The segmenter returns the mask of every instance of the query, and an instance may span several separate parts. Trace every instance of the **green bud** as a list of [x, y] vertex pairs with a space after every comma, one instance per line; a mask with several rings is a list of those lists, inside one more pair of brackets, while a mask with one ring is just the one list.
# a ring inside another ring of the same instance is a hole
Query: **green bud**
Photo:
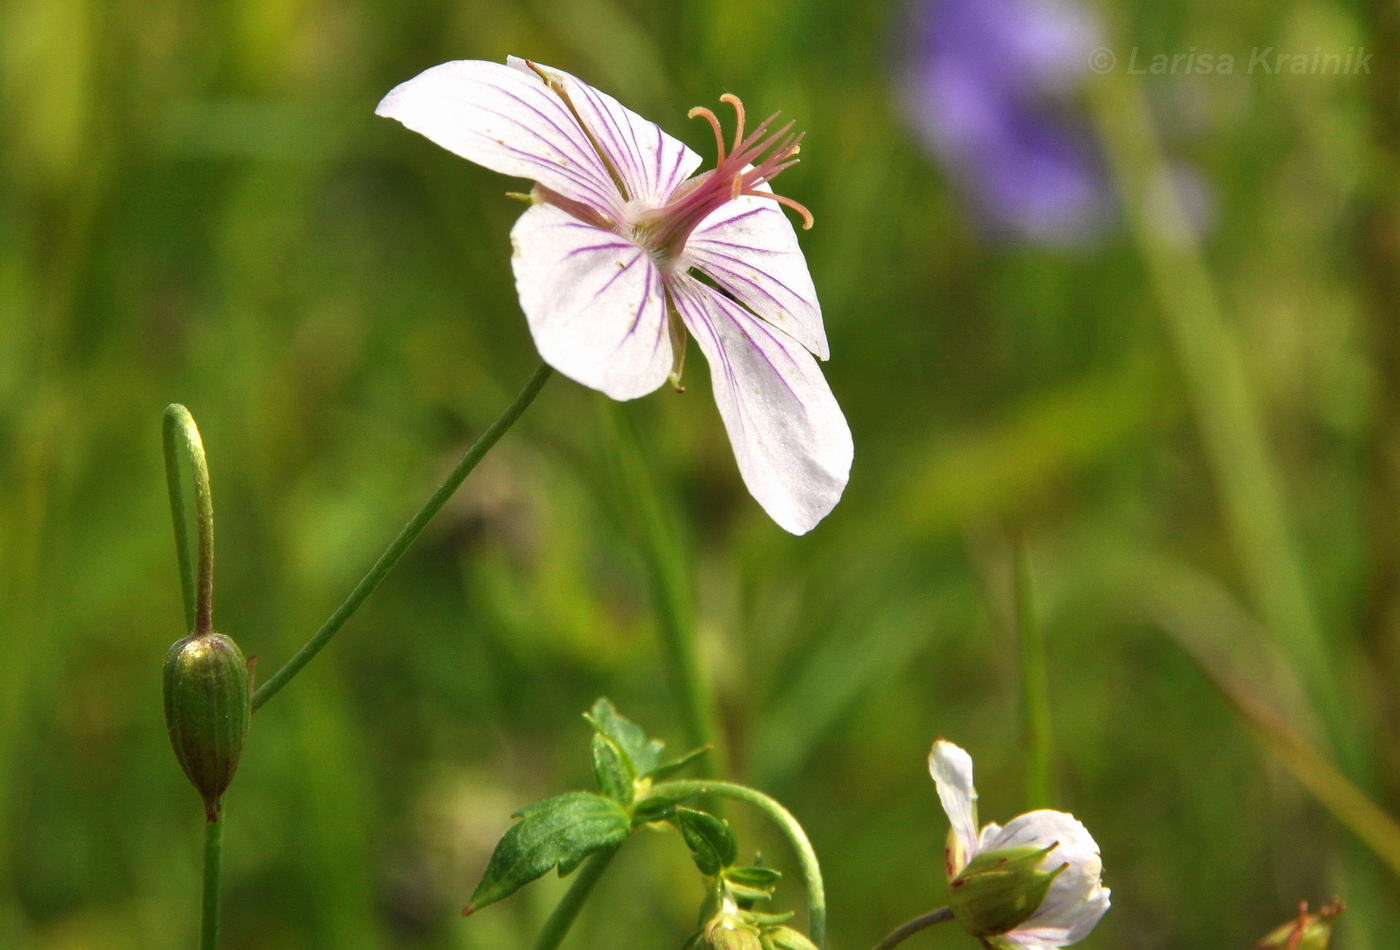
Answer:
[[807, 936], [792, 928], [784, 926], [780, 926], [764, 930], [762, 934], [762, 942], [766, 950], [817, 950], [816, 946]]
[[1042, 848], [1029, 845], [978, 853], [952, 881], [949, 905], [955, 917], [971, 935], [981, 938], [992, 937], [1009, 932], [1030, 918], [1040, 907], [1055, 877], [1064, 870], [1067, 864], [1051, 870], [1041, 869], [1045, 856], [1058, 845]]
[[207, 821], [216, 821], [221, 807], [221, 797], [234, 777], [245, 744], [250, 718], [250, 688], [247, 664], [241, 651], [233, 640], [216, 632], [184, 638], [172, 646], [164, 662], [163, 685], [165, 715], [172, 746], [185, 773], [204, 800]]
[[1345, 909], [1339, 898], [1334, 900], [1314, 914], [1308, 914], [1306, 902], [1301, 904], [1296, 918], [1279, 926], [1268, 934], [1256, 945], [1255, 950], [1326, 950], [1329, 944], [1334, 920]]
[[758, 929], [731, 913], [722, 913], [715, 916], [705, 928], [705, 945], [712, 950], [763, 950]]

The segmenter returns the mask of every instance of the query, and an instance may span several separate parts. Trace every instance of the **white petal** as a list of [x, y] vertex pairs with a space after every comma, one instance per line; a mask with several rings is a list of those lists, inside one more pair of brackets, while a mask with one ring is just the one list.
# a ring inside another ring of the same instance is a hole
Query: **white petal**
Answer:
[[[612, 97], [561, 70], [533, 64], [557, 79], [565, 88], [574, 107], [597, 143], [621, 177], [631, 199], [647, 207], [654, 207], [663, 203], [681, 182], [687, 179], [701, 163], [701, 157], [677, 139], [664, 132], [659, 126], [629, 110]], [[511, 56], [508, 61], [511, 66], [534, 74], [525, 60]]]
[[720, 207], [703, 220], [687, 240], [683, 255], [686, 262], [698, 269], [764, 319], [785, 331], [822, 360], [830, 356], [815, 288], [792, 225], [776, 201], [745, 195]]
[[849, 427], [814, 358], [791, 337], [760, 320], [743, 307], [690, 276], [678, 273], [667, 279], [674, 304], [709, 362], [716, 402], [727, 428], [742, 477], [751, 494], [780, 527], [796, 535], [808, 532], [836, 505], [848, 480], [854, 450]]
[[1067, 863], [1068, 867], [1054, 879], [1044, 901], [1035, 914], [1011, 935], [1030, 947], [1057, 947], [1072, 944], [1086, 937], [1109, 907], [1109, 891], [1101, 885], [1102, 865], [1098, 846], [1086, 828], [1072, 816], [1059, 811], [1040, 810], [1017, 817], [991, 841], [984, 840], [984, 847], [1003, 848], [1030, 845], [1044, 848], [1055, 842], [1058, 846], [1046, 856], [1043, 866], [1049, 869]]
[[944, 739], [938, 739], [933, 745], [929, 758], [929, 771], [935, 782], [940, 801], [965, 854], [965, 864], [979, 851], [977, 824], [977, 794], [973, 781], [973, 765], [970, 755], [963, 749]]
[[519, 297], [537, 347], [544, 360], [566, 376], [619, 400], [636, 398], [657, 389], [671, 372], [672, 350], [667, 327], [665, 297], [660, 275], [649, 252], [612, 232], [583, 223], [554, 205], [533, 205], [519, 218], [510, 235], [514, 249], [512, 261]]
[[391, 90], [377, 106], [376, 114], [394, 119], [459, 156], [503, 174], [535, 180], [554, 191], [616, 218], [622, 203], [617, 188], [592, 145], [562, 100], [536, 75], [500, 63], [466, 60], [445, 63], [431, 68]]

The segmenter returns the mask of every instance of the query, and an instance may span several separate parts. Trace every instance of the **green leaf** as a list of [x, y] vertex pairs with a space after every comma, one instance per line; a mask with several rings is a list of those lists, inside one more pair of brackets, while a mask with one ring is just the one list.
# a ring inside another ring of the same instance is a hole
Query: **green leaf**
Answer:
[[676, 820], [683, 837], [691, 850], [696, 866], [703, 874], [714, 875], [734, 862], [738, 852], [738, 844], [728, 822], [702, 811], [681, 807], [676, 808]]
[[659, 740], [648, 739], [641, 727], [620, 715], [606, 697], [597, 699], [591, 711], [584, 715], [597, 731], [613, 741], [629, 760], [635, 773], [640, 776], [646, 776], [657, 768], [661, 751], [665, 744]]
[[736, 900], [743, 906], [752, 906], [753, 902], [770, 900], [777, 882], [781, 876], [780, 872], [766, 867], [725, 868], [722, 874]]
[[628, 816], [616, 801], [589, 792], [569, 792], [529, 806], [517, 814], [521, 820], [507, 831], [495, 848], [482, 879], [475, 890], [464, 913], [469, 914], [509, 896], [522, 887], [556, 867], [561, 877], [570, 873], [589, 855], [600, 850], [620, 845], [631, 831]]
[[672, 760], [662, 763], [646, 775], [655, 781], [659, 782], [675, 774], [691, 764], [714, 749], [712, 744], [706, 744]]
[[677, 806], [700, 797], [700, 793], [695, 791], [678, 794], [652, 791], [643, 799], [637, 802], [633, 811], [633, 826], [646, 823], [673, 820]]
[[594, 773], [600, 790], [603, 794], [625, 806], [631, 804], [635, 796], [635, 781], [636, 775], [631, 762], [613, 740], [600, 733], [595, 733], [592, 742], [592, 754]]

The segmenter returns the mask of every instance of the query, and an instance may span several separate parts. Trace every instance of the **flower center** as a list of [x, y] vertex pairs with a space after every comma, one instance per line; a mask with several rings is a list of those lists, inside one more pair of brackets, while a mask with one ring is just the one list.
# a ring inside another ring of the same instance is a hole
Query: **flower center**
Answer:
[[688, 116], [706, 118], [714, 131], [717, 147], [717, 167], [681, 184], [663, 206], [643, 212], [634, 223], [634, 238], [665, 257], [673, 260], [679, 255], [693, 230], [711, 213], [728, 202], [745, 195], [769, 199], [790, 207], [802, 216], [805, 230], [813, 225], [813, 216], [802, 204], [764, 188], [785, 169], [797, 163], [802, 134], [791, 134], [791, 120], [775, 131], [769, 131], [778, 117], [777, 113], [762, 121], [745, 137], [745, 109], [737, 96], [726, 94], [720, 98], [735, 109], [737, 121], [732, 147], [727, 148], [720, 122], [712, 110], [702, 107], [693, 108]]

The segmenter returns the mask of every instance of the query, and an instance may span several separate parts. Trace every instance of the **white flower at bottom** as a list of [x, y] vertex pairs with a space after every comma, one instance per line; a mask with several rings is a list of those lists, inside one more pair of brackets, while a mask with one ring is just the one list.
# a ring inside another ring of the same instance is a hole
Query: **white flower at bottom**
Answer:
[[513, 265], [521, 305], [542, 358], [564, 375], [621, 401], [639, 397], [680, 378], [688, 330], [709, 362], [715, 399], [733, 446], [741, 475], [751, 494], [780, 526], [796, 535], [809, 531], [835, 506], [847, 483], [854, 450], [849, 427], [816, 361], [828, 357], [827, 341], [813, 283], [793, 229], [778, 206], [787, 204], [812, 223], [806, 208], [772, 191], [771, 180], [796, 161], [801, 137], [769, 118], [745, 132], [745, 111], [736, 96], [723, 96], [735, 109], [738, 128], [728, 148], [717, 117], [708, 109], [691, 110], [714, 127], [717, 167], [697, 175], [701, 157], [657, 126], [564, 71], [512, 57], [507, 64], [465, 60], [438, 65], [391, 90], [375, 110], [469, 160], [501, 173], [533, 180], [532, 204], [512, 229]]
[[[1025, 950], [1050, 950], [1076, 943], [1088, 935], [1110, 906], [1110, 891], [1101, 885], [1102, 866], [1099, 848], [1085, 827], [1073, 815], [1051, 810], [1037, 810], [1017, 817], [1004, 827], [991, 822], [979, 830], [971, 758], [962, 748], [939, 738], [930, 753], [929, 765], [941, 802], [951, 824], [945, 856], [945, 869], [953, 888], [972, 886], [976, 873], [996, 864], [997, 853], [1005, 854], [1013, 865], [1025, 866], [1027, 887], [1042, 886], [1046, 875], [1054, 874], [1037, 908], [1009, 928], [999, 933], [973, 932], [989, 947]], [[1026, 860], [1026, 854], [1041, 852], [1038, 862]]]

